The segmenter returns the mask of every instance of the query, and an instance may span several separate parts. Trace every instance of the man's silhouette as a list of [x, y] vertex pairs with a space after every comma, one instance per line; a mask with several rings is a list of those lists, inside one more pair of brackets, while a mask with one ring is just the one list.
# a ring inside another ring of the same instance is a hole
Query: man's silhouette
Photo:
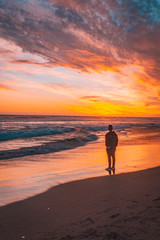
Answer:
[[105, 141], [106, 149], [108, 157], [108, 168], [106, 170], [112, 171], [110, 170], [115, 170], [115, 155], [116, 147], [118, 144], [118, 139], [117, 134], [113, 131], [113, 127], [114, 126], [110, 125], [108, 127], [109, 132], [105, 135]]

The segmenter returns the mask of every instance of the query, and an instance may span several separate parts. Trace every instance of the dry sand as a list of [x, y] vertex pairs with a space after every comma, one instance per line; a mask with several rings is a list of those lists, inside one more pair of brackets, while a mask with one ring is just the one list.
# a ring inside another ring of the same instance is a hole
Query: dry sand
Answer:
[[132, 173], [121, 174], [112, 176], [100, 177], [83, 180], [67, 183], [54, 187], [46, 192], [31, 198], [8, 205], [0, 208], [0, 240], [14, 240], [25, 239], [29, 240], [74, 239], [118, 239], [127, 240], [131, 239], [138, 240], [160, 240], [160, 167]]

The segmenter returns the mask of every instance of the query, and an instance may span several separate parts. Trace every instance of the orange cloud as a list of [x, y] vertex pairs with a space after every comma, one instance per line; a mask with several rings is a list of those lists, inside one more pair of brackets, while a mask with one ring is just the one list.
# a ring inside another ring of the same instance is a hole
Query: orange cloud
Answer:
[[85, 100], [93, 102], [95, 102], [100, 101], [98, 100], [102, 97], [98, 96], [84, 96], [79, 98], [82, 100]]
[[0, 90], [4, 90], [11, 91], [15, 90], [15, 89], [4, 85], [0, 84]]

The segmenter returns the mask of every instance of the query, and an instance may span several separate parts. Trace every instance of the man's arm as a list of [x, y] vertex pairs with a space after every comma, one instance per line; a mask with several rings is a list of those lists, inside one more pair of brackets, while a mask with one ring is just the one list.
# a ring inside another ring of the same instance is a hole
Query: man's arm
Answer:
[[118, 144], [118, 137], [116, 133], [116, 147]]

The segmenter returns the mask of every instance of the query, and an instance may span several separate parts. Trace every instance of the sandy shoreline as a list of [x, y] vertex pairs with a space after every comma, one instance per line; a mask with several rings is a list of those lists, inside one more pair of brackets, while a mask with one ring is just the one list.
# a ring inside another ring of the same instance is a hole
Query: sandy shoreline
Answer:
[[[104, 146], [104, 142], [94, 142], [78, 148], [50, 154], [43, 154], [38, 156], [24, 157], [10, 161], [0, 161], [0, 206], [4, 206], [4, 205], [25, 199], [43, 192], [56, 185], [77, 180], [101, 176], [106, 176], [106, 171], [104, 170], [108, 165], [106, 152]], [[123, 145], [119, 145], [116, 151], [116, 174], [130, 172], [134, 172], [140, 170], [147, 169], [159, 166], [160, 146], [159, 142], [155, 144]]]
[[156, 240], [160, 239], [160, 196], [159, 185], [160, 167], [156, 168], [135, 172], [110, 176], [93, 178], [66, 183], [52, 188], [46, 192], [31, 198], [8, 205], [0, 208], [0, 240], [11, 240], [26, 239], [30, 240], [71, 239], [117, 239]]

